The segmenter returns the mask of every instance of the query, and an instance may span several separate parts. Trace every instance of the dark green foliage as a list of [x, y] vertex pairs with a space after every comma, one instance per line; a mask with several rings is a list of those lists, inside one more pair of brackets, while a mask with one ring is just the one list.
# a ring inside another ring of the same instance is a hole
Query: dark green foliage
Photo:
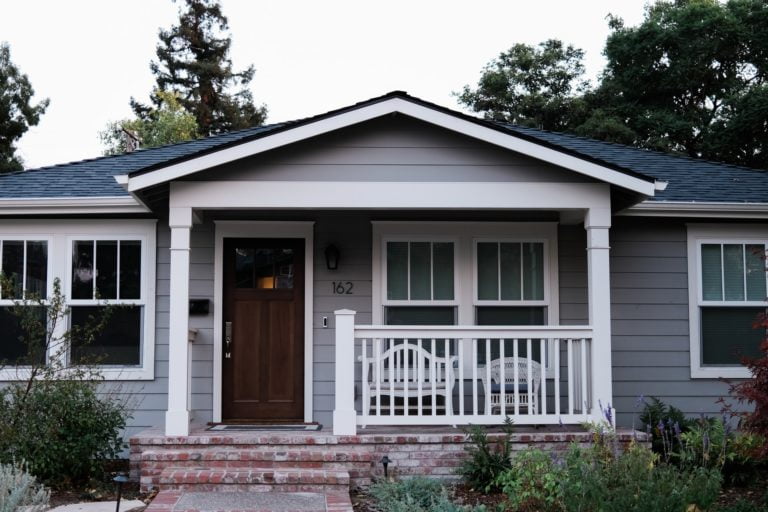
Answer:
[[668, 462], [680, 448], [679, 433], [686, 432], [691, 424], [691, 420], [687, 419], [681, 410], [665, 403], [656, 397], [649, 397], [649, 401], [642, 401], [644, 408], [640, 415], [641, 429], [652, 434], [652, 449]]
[[511, 443], [512, 423], [508, 419], [504, 426], [504, 437], [498, 441], [489, 441], [486, 427], [475, 425], [470, 426], [467, 431], [472, 445], [467, 448], [469, 455], [462, 463], [458, 471], [472, 488], [486, 492], [498, 489], [497, 478], [505, 471], [511, 468]]
[[[223, 14], [219, 0], [184, 0], [179, 15], [179, 24], [160, 32], [156, 53], [158, 60], [151, 63], [150, 68], [156, 79], [156, 90], [177, 93], [181, 106], [195, 117], [200, 136], [206, 136], [262, 124], [266, 117], [266, 107], [254, 105], [252, 94], [248, 87], [255, 73], [253, 66], [238, 72], [234, 71], [229, 55], [231, 39], [226, 33], [228, 29], [228, 20]], [[154, 110], [159, 110], [163, 99], [154, 92], [151, 97], [155, 109], [131, 99], [133, 110], [139, 119], [145, 119]]]
[[582, 51], [555, 41], [542, 42], [538, 50], [526, 45], [517, 45], [487, 65], [475, 90], [465, 87], [458, 100], [488, 118], [506, 120], [534, 127], [575, 133], [579, 135], [656, 150], [759, 168], [768, 168], [768, 33], [768, 3], [763, 0], [729, 0], [723, 3], [713, 0], [658, 0], [647, 7], [644, 19], [638, 26], [627, 27], [621, 19], [609, 16], [610, 34], [603, 49], [607, 63], [597, 85], [591, 88], [583, 82]]
[[483, 506], [474, 508], [456, 505], [450, 501], [447, 491], [443, 485], [437, 480], [420, 477], [416, 477], [396, 482], [380, 482], [370, 486], [369, 493], [376, 501], [377, 508], [382, 511], [395, 512], [486, 512]]
[[4, 388], [0, 396], [0, 462], [25, 461], [30, 472], [47, 483], [59, 486], [86, 482], [89, 478], [99, 476], [104, 460], [116, 458], [125, 446], [120, 435], [126, 424], [127, 410], [122, 402], [98, 395], [95, 381], [77, 380], [51, 380], [35, 385], [26, 396], [24, 386], [12, 385]]
[[508, 503], [513, 510], [560, 511], [563, 477], [563, 470], [555, 465], [550, 455], [538, 449], [530, 448], [516, 454], [512, 462], [512, 467], [498, 476], [496, 480], [497, 486], [507, 495]]
[[42, 100], [34, 106], [31, 102], [34, 91], [27, 76], [21, 72], [10, 60], [10, 49], [7, 43], [0, 43], [0, 172], [7, 172], [20, 170], [23, 168], [21, 160], [15, 154], [15, 143], [30, 127], [38, 124], [40, 117], [45, 111], [49, 103], [48, 99]]
[[516, 44], [487, 65], [475, 90], [466, 85], [458, 96], [459, 102], [475, 111], [483, 113], [488, 118], [549, 130], [562, 131], [575, 123], [573, 117], [579, 109], [580, 95], [588, 85], [583, 81], [584, 67], [582, 63], [584, 52], [572, 46], [565, 46], [560, 40], [548, 40], [535, 47], [524, 44]]

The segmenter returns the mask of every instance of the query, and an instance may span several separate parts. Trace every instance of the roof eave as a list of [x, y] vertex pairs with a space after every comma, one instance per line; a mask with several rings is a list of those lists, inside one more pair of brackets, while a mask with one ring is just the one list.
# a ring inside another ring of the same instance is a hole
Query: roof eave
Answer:
[[47, 198], [43, 197], [22, 199], [16, 198], [5, 199], [0, 197], [0, 216], [64, 214], [82, 215], [89, 214], [143, 214], [150, 213], [149, 209], [131, 196], [102, 196], [98, 197], [65, 197]]
[[621, 211], [616, 215], [627, 216], [658, 217], [686, 217], [715, 218], [768, 219], [768, 203], [744, 202], [708, 202], [686, 201], [645, 201]]
[[350, 109], [344, 109], [332, 115], [312, 118], [305, 122], [298, 122], [276, 132], [272, 132], [248, 141], [154, 169], [148, 172], [127, 174], [127, 183], [118, 182], [132, 193], [162, 183], [171, 181], [210, 168], [294, 143], [390, 114], [398, 113], [544, 161], [651, 198], [658, 188], [656, 182], [650, 178], [644, 179], [526, 139], [493, 126], [484, 121], [423, 104], [408, 97], [396, 95]]

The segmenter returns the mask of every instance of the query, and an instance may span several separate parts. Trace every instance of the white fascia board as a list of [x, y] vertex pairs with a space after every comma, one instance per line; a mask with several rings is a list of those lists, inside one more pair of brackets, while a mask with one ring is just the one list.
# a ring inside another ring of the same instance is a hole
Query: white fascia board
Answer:
[[656, 189], [655, 184], [556, 150], [522, 139], [514, 135], [497, 130], [400, 98], [393, 98], [303, 125], [288, 129], [251, 141], [129, 178], [127, 191], [134, 192], [161, 183], [180, 178], [203, 170], [350, 126], [393, 113], [400, 113], [434, 125], [568, 169], [589, 177], [648, 196], [653, 196]]
[[57, 214], [123, 214], [147, 213], [151, 211], [132, 197], [108, 197], [78, 197], [56, 198], [0, 199], [0, 216], [9, 215], [34, 215]]
[[603, 183], [500, 183], [478, 182], [306, 182], [250, 181], [181, 181], [171, 183], [169, 201], [170, 208], [231, 209], [481, 209], [520, 209], [543, 210], [582, 209], [603, 210], [610, 216], [610, 187]]
[[768, 203], [731, 203], [697, 202], [645, 201], [620, 212], [616, 215], [627, 216], [666, 217], [686, 217], [719, 218], [768, 219]]

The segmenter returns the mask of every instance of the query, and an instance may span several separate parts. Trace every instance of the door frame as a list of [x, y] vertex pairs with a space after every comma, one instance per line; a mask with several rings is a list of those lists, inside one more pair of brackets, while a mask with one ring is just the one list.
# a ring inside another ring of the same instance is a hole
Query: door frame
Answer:
[[304, 261], [305, 268], [304, 299], [304, 422], [312, 422], [313, 412], [313, 317], [314, 221], [214, 221], [215, 229], [214, 276], [214, 309], [213, 346], [213, 422], [222, 422], [222, 385], [223, 373], [222, 346], [223, 298], [223, 238], [280, 238], [303, 239], [305, 248]]

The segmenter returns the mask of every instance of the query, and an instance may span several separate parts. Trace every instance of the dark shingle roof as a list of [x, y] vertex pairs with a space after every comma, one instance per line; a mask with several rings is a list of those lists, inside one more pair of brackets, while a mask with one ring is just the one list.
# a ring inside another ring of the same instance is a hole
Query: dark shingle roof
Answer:
[[586, 138], [568, 134], [551, 132], [507, 124], [499, 123], [508, 131], [580, 154], [669, 183], [665, 191], [657, 191], [652, 201], [732, 202], [736, 203], [747, 202], [768, 203], [768, 172], [726, 164], [645, 150]]
[[45, 198], [68, 197], [109, 197], [130, 195], [115, 181], [114, 176], [129, 173], [164, 164], [208, 151], [212, 149], [232, 144], [259, 134], [283, 127], [290, 123], [281, 123], [241, 130], [215, 136], [160, 147], [141, 150], [125, 154], [103, 157], [0, 175], [0, 198]]
[[33, 198], [127, 196], [127, 192], [115, 182], [114, 176], [127, 173], [138, 174], [157, 168], [252, 140], [321, 118], [326, 118], [394, 97], [398, 97], [538, 143], [644, 179], [656, 179], [670, 183], [666, 190], [657, 192], [654, 201], [734, 202], [768, 203], [768, 172], [643, 150], [571, 135], [482, 120], [395, 91], [386, 95], [306, 119], [241, 130], [211, 137], [120, 155], [92, 159], [8, 174], [0, 176], [0, 198]]

